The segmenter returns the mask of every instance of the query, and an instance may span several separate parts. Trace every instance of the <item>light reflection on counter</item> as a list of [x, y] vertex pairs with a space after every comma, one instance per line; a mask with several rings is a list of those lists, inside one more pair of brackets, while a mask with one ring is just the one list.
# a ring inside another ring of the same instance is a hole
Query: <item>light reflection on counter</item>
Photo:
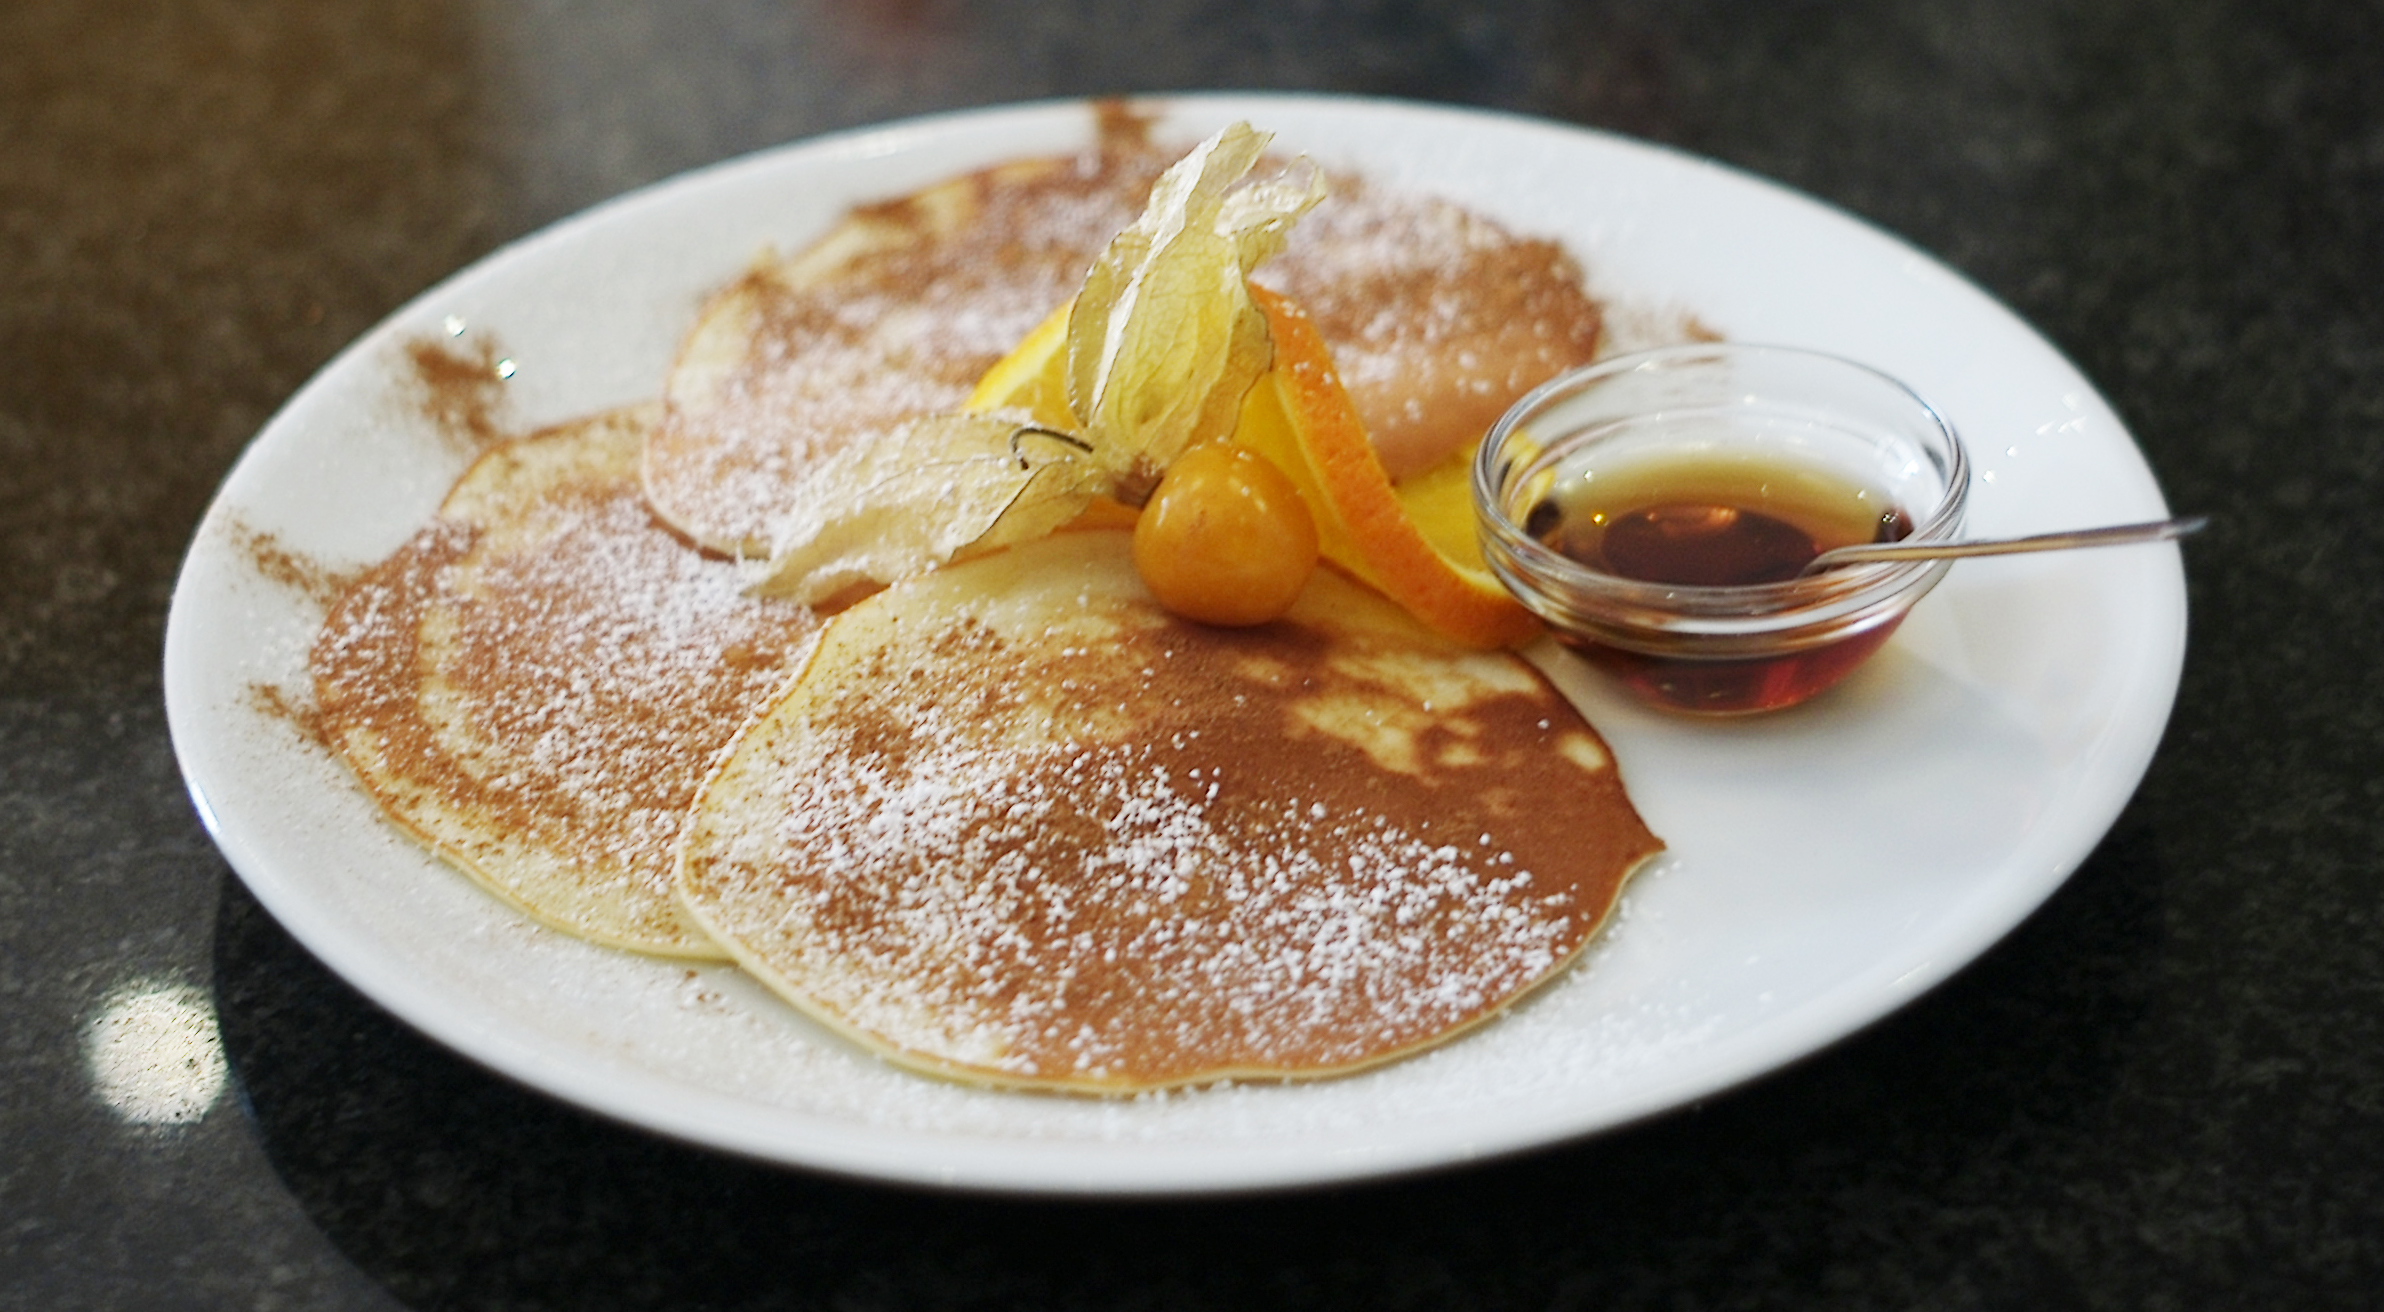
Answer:
[[130, 983], [113, 992], [84, 1035], [85, 1064], [97, 1097], [128, 1123], [146, 1126], [183, 1125], [202, 1119], [220, 1098], [227, 1082], [228, 1070], [211, 1001], [201, 989], [169, 981], [143, 980]]

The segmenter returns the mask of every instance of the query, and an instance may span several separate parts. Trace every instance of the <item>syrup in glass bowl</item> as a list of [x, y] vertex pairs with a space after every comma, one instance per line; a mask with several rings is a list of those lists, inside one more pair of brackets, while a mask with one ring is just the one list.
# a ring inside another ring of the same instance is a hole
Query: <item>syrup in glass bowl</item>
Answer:
[[1945, 573], [1943, 561], [1864, 566], [1799, 578], [1803, 566], [1825, 549], [1865, 542], [1951, 540], [1959, 531], [1967, 484], [1967, 460], [1950, 425], [1894, 379], [1836, 357], [1784, 348], [1704, 344], [1619, 357], [1561, 377], [1518, 402], [1485, 441], [1474, 472], [1484, 554], [1494, 573], [1570, 647], [1652, 705], [1700, 714], [1740, 714], [1795, 705], [1842, 679], [1888, 640], [1908, 608]]

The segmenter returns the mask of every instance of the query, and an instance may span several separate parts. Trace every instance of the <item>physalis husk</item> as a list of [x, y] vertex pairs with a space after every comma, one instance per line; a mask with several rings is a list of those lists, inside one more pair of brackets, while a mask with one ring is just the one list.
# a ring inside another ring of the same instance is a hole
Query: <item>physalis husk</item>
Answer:
[[814, 605], [866, 583], [883, 584], [925, 572], [956, 557], [1047, 535], [1103, 494], [1138, 506], [1176, 456], [1196, 442], [1230, 434], [1244, 393], [1272, 362], [1266, 326], [1245, 285], [1247, 274], [1282, 247], [1294, 222], [1325, 195], [1321, 177], [1314, 169], [1229, 191], [1257, 161], [1271, 138], [1238, 122], [1198, 146], [1159, 178], [1143, 216], [1114, 239], [1089, 271], [1070, 318], [1065, 347], [1068, 400], [1080, 428], [1056, 432], [1014, 412], [940, 415], [913, 421], [878, 441], [855, 443], [813, 468], [778, 527], [770, 561], [755, 589]]

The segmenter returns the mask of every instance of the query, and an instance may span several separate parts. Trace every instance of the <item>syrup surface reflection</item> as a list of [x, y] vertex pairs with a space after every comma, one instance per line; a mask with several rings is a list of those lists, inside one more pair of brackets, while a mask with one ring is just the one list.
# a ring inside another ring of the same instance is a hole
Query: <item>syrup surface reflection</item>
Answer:
[[1704, 587], [1727, 587], [1782, 582], [1795, 578], [1821, 552], [1842, 546], [1900, 541], [1912, 532], [1912, 517], [1885, 495], [1823, 466], [1752, 454], [1724, 455], [1705, 453], [1686, 458], [1647, 460], [1569, 482], [1535, 504], [1526, 519], [1526, 531], [1536, 540], [1592, 569], [1634, 580]]

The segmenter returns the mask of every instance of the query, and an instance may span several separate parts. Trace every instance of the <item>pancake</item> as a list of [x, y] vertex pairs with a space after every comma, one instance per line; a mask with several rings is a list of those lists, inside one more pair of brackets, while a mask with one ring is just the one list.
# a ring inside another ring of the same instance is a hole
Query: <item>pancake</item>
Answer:
[[907, 419], [959, 410], [980, 376], [1077, 290], [1093, 257], [1140, 213], [1151, 184], [1169, 161], [1123, 144], [1077, 157], [1022, 160], [956, 178], [911, 196], [857, 210], [820, 242], [792, 260], [763, 262], [710, 300], [683, 345], [665, 382], [666, 414], [644, 454], [645, 489], [657, 513], [696, 541], [718, 551], [767, 556], [773, 523], [814, 461], [855, 441], [890, 433]]
[[1403, 1056], [1481, 1022], [1571, 962], [1605, 919], [1626, 877], [1661, 846], [1638, 819], [1602, 740], [1532, 667], [1511, 654], [1469, 652], [1433, 636], [1374, 592], [1322, 570], [1285, 621], [1238, 631], [1174, 619], [1142, 591], [1122, 533], [1077, 531], [899, 583], [831, 620], [800, 677], [742, 733], [700, 795], [680, 849], [680, 893], [697, 920], [749, 970], [803, 1010], [904, 1066], [966, 1081], [1111, 1095], [1230, 1079], [1337, 1075]]
[[[1105, 114], [1100, 146], [1076, 156], [1020, 160], [952, 179], [913, 195], [859, 209], [812, 247], [791, 258], [765, 260], [708, 301], [665, 381], [666, 416], [647, 445], [643, 478], [656, 513], [698, 542], [722, 552], [767, 556], [773, 525], [816, 460], [851, 443], [890, 434], [906, 420], [959, 409], [979, 377], [1079, 288], [1089, 264], [1141, 212], [1153, 181], [1175, 157], [1152, 149], [1135, 119]], [[1322, 331], [1393, 478], [1424, 469], [1475, 440], [1522, 391], [1595, 354], [1602, 316], [1576, 265], [1555, 243], [1520, 237], [1454, 204], [1333, 177], [1333, 195], [1294, 228], [1289, 246], [1257, 276], [1299, 299]]]
[[667, 956], [716, 959], [723, 955], [675, 900], [670, 858], [689, 804], [718, 751], [795, 668], [818, 624], [803, 608], [743, 596], [734, 562], [702, 554], [657, 524], [644, 507], [635, 470], [657, 407], [645, 406], [583, 420], [496, 448], [476, 462], [446, 498], [438, 519], [348, 590], [333, 608], [310, 656], [323, 731], [390, 817], [494, 893], [554, 927], [597, 942]]

